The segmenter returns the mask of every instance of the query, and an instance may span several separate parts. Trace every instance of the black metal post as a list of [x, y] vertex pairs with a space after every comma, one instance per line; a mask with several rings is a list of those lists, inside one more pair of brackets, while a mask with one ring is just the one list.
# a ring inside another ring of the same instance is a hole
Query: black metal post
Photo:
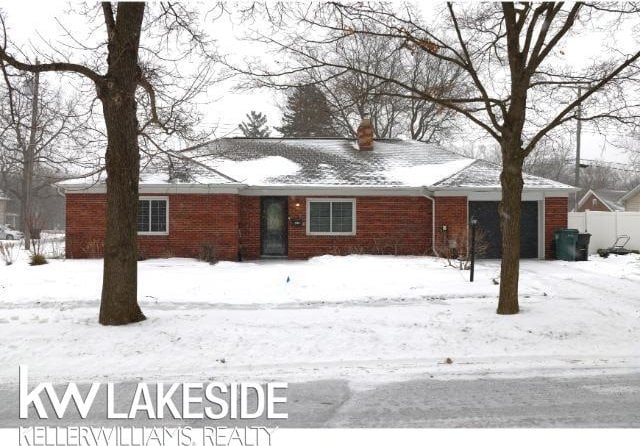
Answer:
[[475, 239], [477, 222], [476, 218], [472, 216], [471, 221], [471, 241], [470, 264], [470, 282], [474, 281], [475, 257]]

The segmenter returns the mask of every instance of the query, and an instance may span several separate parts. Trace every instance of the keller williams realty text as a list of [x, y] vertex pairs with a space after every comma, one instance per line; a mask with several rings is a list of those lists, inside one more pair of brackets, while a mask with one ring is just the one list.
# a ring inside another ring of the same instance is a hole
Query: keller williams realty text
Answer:
[[[288, 419], [288, 414], [277, 407], [286, 404], [287, 398], [283, 395], [288, 387], [287, 383], [273, 382], [262, 385], [257, 383], [190, 383], [186, 382], [169, 384], [161, 383], [149, 384], [141, 382], [136, 384], [134, 392], [129, 385], [127, 389], [131, 396], [119, 394], [115, 383], [106, 383], [106, 419], [135, 419], [137, 415], [160, 420], [166, 416], [172, 419], [206, 419], [216, 420], [227, 419], [232, 420], [253, 419], [265, 416], [268, 419]], [[28, 419], [31, 405], [40, 419], [48, 419], [51, 414], [45, 409], [45, 403], [53, 409], [55, 416], [62, 420], [71, 405], [84, 420], [91, 413], [96, 397], [105, 384], [93, 382], [84, 398], [76, 383], [68, 383], [63, 392], [58, 393], [52, 383], [39, 383], [30, 390], [28, 382], [28, 370], [26, 366], [19, 366], [19, 419]], [[116, 407], [115, 400], [129, 402], [125, 407]]]
[[272, 446], [271, 436], [275, 430], [264, 427], [215, 427], [193, 428], [189, 426], [179, 427], [135, 427], [125, 426], [92, 428], [87, 426], [77, 427], [40, 427], [20, 428], [20, 446], [194, 446]]

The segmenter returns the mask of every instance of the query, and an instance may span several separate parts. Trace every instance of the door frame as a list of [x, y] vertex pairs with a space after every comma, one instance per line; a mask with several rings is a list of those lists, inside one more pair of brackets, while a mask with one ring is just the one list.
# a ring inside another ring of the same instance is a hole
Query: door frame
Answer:
[[[267, 258], [288, 258], [288, 228], [289, 224], [288, 219], [288, 196], [262, 196], [260, 200], [260, 256]], [[265, 227], [264, 204], [268, 200], [284, 202], [284, 215], [283, 236], [284, 252], [282, 255], [270, 254], [265, 254], [264, 251]]]

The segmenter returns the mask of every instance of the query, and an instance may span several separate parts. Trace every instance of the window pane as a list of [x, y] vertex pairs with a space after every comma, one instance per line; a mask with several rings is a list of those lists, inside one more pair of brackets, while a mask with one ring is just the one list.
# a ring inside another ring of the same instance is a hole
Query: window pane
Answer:
[[149, 200], [140, 200], [138, 204], [138, 232], [149, 232]]
[[329, 202], [310, 202], [310, 232], [330, 232], [330, 211], [331, 211]]
[[151, 204], [151, 232], [166, 232], [166, 201], [162, 200], [154, 200], [150, 202]]
[[353, 228], [353, 202], [332, 202], [332, 232], [352, 232]]

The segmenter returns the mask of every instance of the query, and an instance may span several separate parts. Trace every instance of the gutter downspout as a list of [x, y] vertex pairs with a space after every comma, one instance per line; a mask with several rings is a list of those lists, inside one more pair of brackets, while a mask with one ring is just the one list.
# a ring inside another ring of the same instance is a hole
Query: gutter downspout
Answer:
[[423, 192], [422, 196], [428, 199], [432, 202], [432, 251], [437, 257], [441, 257], [436, 249], [436, 208], [435, 199], [431, 196], [426, 194], [426, 188], [424, 194]]

